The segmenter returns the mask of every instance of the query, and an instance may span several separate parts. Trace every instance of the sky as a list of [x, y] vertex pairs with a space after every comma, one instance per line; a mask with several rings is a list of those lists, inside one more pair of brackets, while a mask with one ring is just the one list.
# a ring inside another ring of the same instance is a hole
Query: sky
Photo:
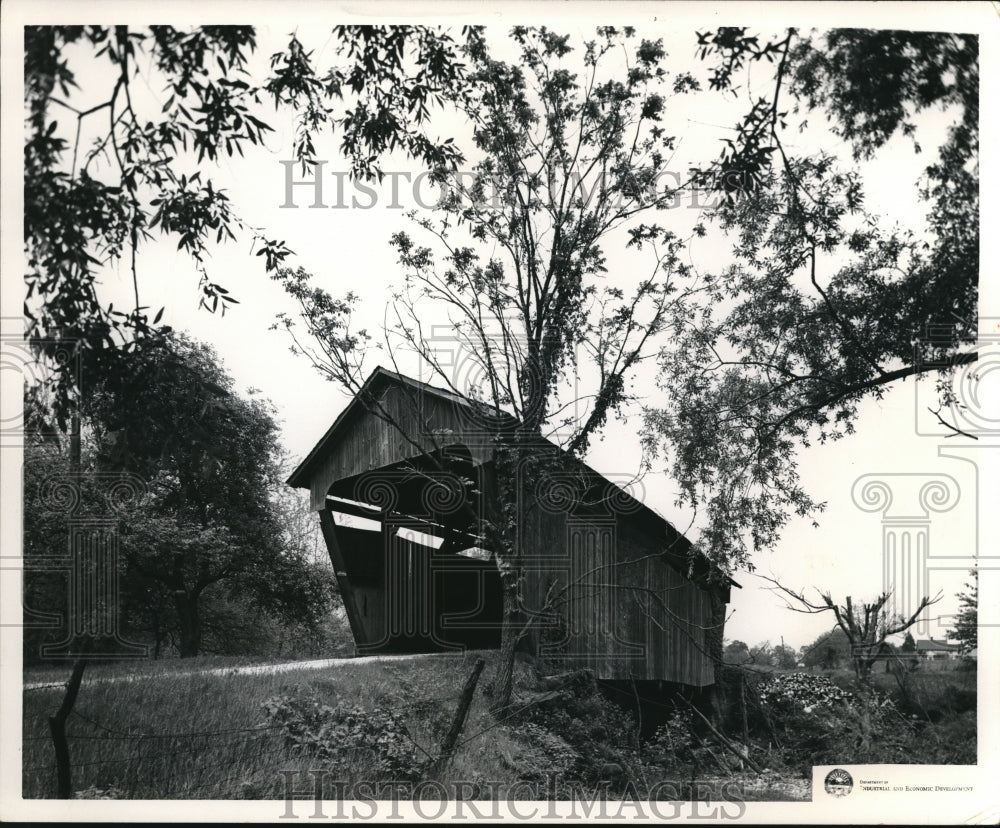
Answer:
[[[943, 600], [934, 607], [927, 635], [942, 639], [957, 604], [955, 595], [967, 578], [967, 559], [975, 553], [979, 517], [974, 466], [938, 455], [947, 438], [925, 409], [934, 402], [932, 381], [908, 381], [892, 388], [881, 401], [867, 400], [860, 408], [856, 435], [801, 451], [798, 458], [805, 490], [828, 505], [815, 528], [810, 520], [792, 519], [777, 547], [753, 555], [755, 569], [796, 589], [820, 587], [839, 598], [870, 599], [882, 591], [883, 514], [861, 510], [851, 492], [864, 475], [887, 475], [898, 492], [898, 513], [919, 518], [919, 503], [907, 487], [915, 480], [951, 478], [955, 503], [948, 511], [927, 513], [930, 554], [954, 558], [937, 562], [928, 577], [931, 593], [942, 592]], [[276, 404], [282, 422], [282, 441], [293, 456], [304, 457], [349, 400], [333, 385], [323, 380], [303, 357], [290, 354], [287, 334], [269, 329], [277, 312], [295, 312], [279, 285], [268, 279], [246, 236], [234, 244], [214, 250], [209, 266], [212, 279], [228, 288], [240, 301], [222, 317], [198, 310], [197, 275], [184, 256], [165, 244], [150, 245], [139, 258], [142, 303], [154, 309], [165, 306], [164, 322], [212, 344], [241, 389], [253, 387]], [[280, 163], [290, 157], [291, 125], [272, 116], [275, 129], [265, 150], [241, 159], [224, 160], [215, 178], [227, 188], [246, 222], [286, 241], [296, 254], [291, 264], [304, 266], [335, 296], [350, 290], [360, 296], [359, 320], [374, 331], [391, 311], [391, 288], [402, 276], [386, 240], [396, 230], [418, 231], [384, 190], [370, 209], [310, 209], [311, 192], [303, 186], [294, 188], [294, 208], [285, 207], [287, 169]], [[802, 647], [833, 626], [833, 617], [796, 614], [753, 573], [736, 572], [726, 638]], [[913, 225], [924, 214], [915, 197], [915, 182], [948, 122], [947, 113], [931, 113], [919, 121], [925, 152], [917, 157], [909, 143], [898, 138], [864, 169], [871, 207], [893, 221]], [[678, 103], [671, 126], [682, 139], [678, 167], [684, 154], [715, 144], [744, 104], [724, 106], [701, 97]], [[623, 422], [611, 423], [585, 459], [608, 476], [632, 476], [639, 467], [636, 410]], [[319, 65], [333, 57], [329, 30], [289, 16], [288, 22], [260, 29], [259, 61], [281, 46], [294, 26]], [[640, 36], [665, 36], [671, 70], [696, 70], [693, 29], [646, 13]], [[643, 500], [684, 531], [699, 518], [675, 506], [676, 485], [666, 474], [653, 472], [642, 479]], [[727, 260], [725, 246], [714, 235], [691, 247], [691, 261], [703, 268], [721, 267]], [[327, 160], [324, 201], [335, 202], [334, 174], [348, 168], [331, 140], [318, 149]], [[102, 295], [130, 302], [131, 274], [122, 266], [106, 273]], [[835, 148], [837, 141], [820, 122], [797, 139], [801, 149]], [[612, 278], [629, 278], [642, 262], [635, 253], [611, 252]], [[389, 159], [384, 167], [416, 178], [420, 169], [404, 159]], [[700, 213], [685, 202], [670, 219], [690, 226]], [[661, 394], [648, 374], [640, 378], [641, 394], [653, 404]], [[412, 190], [402, 179], [399, 203], [416, 207]], [[441, 119], [441, 135], [461, 127]], [[156, 103], [160, 92], [150, 85], [148, 105]], [[909, 513], [901, 503], [907, 495], [913, 500]], [[994, 300], [984, 287], [984, 307]]]

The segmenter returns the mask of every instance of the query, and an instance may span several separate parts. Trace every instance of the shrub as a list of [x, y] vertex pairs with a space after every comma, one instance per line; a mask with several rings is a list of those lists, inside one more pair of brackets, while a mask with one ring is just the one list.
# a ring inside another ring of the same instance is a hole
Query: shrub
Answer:
[[553, 775], [565, 776], [570, 775], [577, 762], [579, 755], [567, 741], [539, 724], [532, 722], [527, 722], [518, 726], [514, 731], [524, 747], [520, 758], [521, 766], [521, 775], [523, 779], [535, 781], [544, 780]]
[[850, 703], [854, 701], [854, 696], [836, 685], [832, 680], [827, 677], [802, 673], [788, 673], [784, 674], [772, 674], [763, 681], [760, 690], [760, 701], [777, 711], [787, 711], [793, 708], [808, 713], [818, 710], [831, 710], [839, 703]]
[[677, 709], [670, 717], [666, 723], [657, 728], [653, 736], [646, 744], [645, 757], [649, 761], [671, 769], [678, 769], [682, 766], [689, 764], [695, 749], [695, 742], [693, 716], [690, 711]]
[[567, 783], [578, 782], [587, 787], [608, 783], [611, 791], [620, 791], [627, 782], [636, 779], [640, 761], [636, 746], [637, 726], [632, 714], [604, 696], [592, 679], [577, 677], [561, 695], [526, 710], [522, 722], [511, 727], [511, 733], [519, 741], [527, 746], [518, 768], [521, 778], [540, 779], [559, 773], [561, 781]]
[[304, 695], [293, 696], [283, 695], [266, 700], [263, 705], [269, 721], [284, 728], [287, 743], [302, 753], [330, 763], [332, 770], [355, 770], [366, 767], [386, 778], [395, 780], [416, 779], [420, 777], [423, 762], [404, 724], [395, 713], [383, 710], [371, 711], [348, 705], [328, 706], [314, 696]]

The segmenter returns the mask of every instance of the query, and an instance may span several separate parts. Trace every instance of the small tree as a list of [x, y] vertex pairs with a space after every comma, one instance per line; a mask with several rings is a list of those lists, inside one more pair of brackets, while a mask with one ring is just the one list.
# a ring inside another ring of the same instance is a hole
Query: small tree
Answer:
[[732, 664], [745, 664], [751, 661], [751, 656], [750, 651], [746, 643], [740, 640], [734, 640], [725, 645], [723, 652], [723, 658], [725, 663]]
[[798, 661], [795, 651], [790, 647], [783, 644], [779, 644], [773, 648], [773, 658], [775, 666], [781, 669], [794, 669]]
[[761, 576], [774, 585], [775, 589], [792, 599], [798, 607], [786, 601], [786, 606], [794, 611], [812, 614], [830, 611], [834, 614], [838, 627], [846, 636], [850, 649], [850, 658], [857, 677], [860, 681], [867, 681], [877, 660], [887, 649], [887, 638], [907, 630], [915, 624], [925, 609], [941, 599], [940, 594], [933, 598], [923, 597], [914, 612], [907, 617], [901, 615], [891, 616], [886, 608], [891, 596], [891, 591], [883, 592], [870, 603], [855, 604], [851, 596], [847, 596], [843, 604], [836, 604], [830, 592], [823, 593], [817, 590], [819, 601], [807, 599], [802, 591], [796, 592], [780, 584], [777, 580]]
[[960, 604], [959, 612], [956, 618], [954, 629], [948, 631], [948, 637], [957, 640], [960, 644], [963, 653], [967, 653], [974, 649], [978, 646], [978, 569], [974, 569], [969, 571], [972, 576], [972, 581], [965, 584], [966, 592], [957, 593]]

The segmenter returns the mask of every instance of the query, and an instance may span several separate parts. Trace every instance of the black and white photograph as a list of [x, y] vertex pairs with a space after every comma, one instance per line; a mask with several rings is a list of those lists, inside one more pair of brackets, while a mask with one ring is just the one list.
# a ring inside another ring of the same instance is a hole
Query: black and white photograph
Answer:
[[996, 158], [988, 154], [980, 183], [980, 148], [999, 144], [1000, 18], [991, 2], [616, 3], [168, 2], [152, 5], [14, 0], [3, 5], [0, 351], [0, 819], [33, 821], [788, 822], [996, 824], [1000, 809], [1000, 297]]

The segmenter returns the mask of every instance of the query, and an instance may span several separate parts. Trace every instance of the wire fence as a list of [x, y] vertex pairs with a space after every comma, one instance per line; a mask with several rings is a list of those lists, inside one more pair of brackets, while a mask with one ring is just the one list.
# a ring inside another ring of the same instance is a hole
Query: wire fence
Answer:
[[[283, 796], [283, 783], [275, 769], [300, 766], [307, 768], [311, 757], [307, 746], [297, 741], [287, 724], [269, 721], [243, 727], [155, 732], [101, 720], [85, 710], [72, 710], [66, 735], [70, 750], [70, 768], [76, 797], [141, 798], [201, 798], [266, 797], [269, 789]], [[42, 759], [23, 766], [24, 795], [29, 798], [52, 796], [58, 765], [51, 744], [51, 735], [24, 733], [25, 758]], [[459, 700], [458, 693], [445, 696], [413, 696], [406, 701], [378, 708], [381, 713], [404, 719], [412, 713], [436, 710], [450, 714]], [[436, 744], [416, 738], [405, 725], [399, 731], [430, 764], [440, 758]], [[344, 745], [338, 749], [338, 760], [362, 762], [378, 750], [376, 745]]]

